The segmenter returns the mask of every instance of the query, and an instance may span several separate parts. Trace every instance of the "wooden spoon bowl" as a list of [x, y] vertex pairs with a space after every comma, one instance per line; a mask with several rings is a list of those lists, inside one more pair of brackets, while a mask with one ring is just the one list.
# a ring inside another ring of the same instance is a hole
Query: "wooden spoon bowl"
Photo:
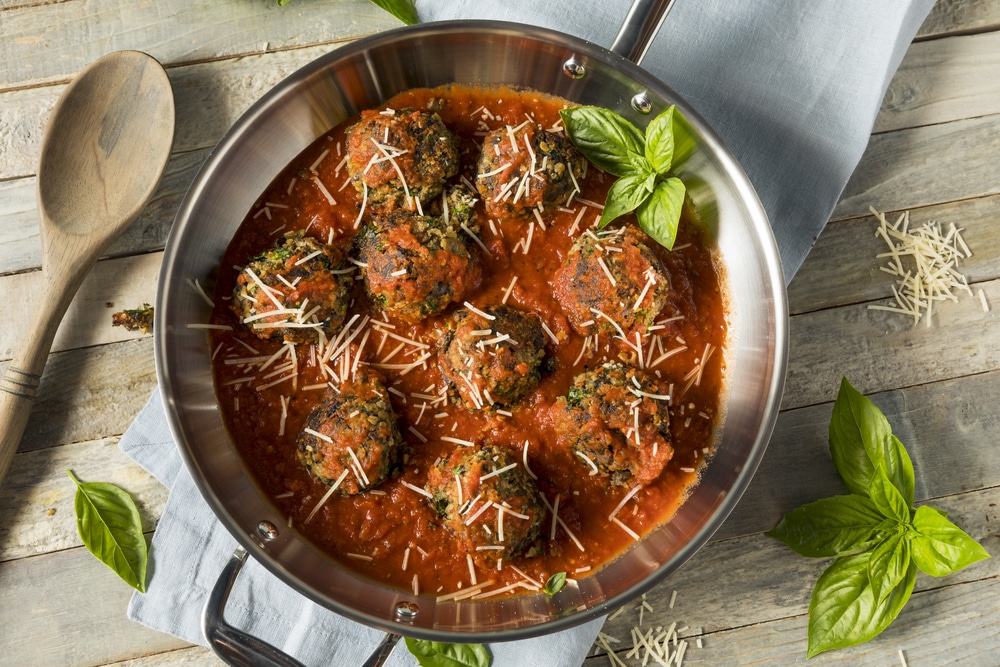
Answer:
[[137, 51], [122, 51], [109, 54], [92, 63], [71, 82], [54, 107], [43, 139], [37, 177], [42, 255], [43, 288], [28, 334], [0, 382], [0, 484], [6, 474], [22, 436], [58, 324], [89, 269], [109, 242], [134, 221], [151, 197], [163, 173], [172, 144], [174, 129], [173, 93], [165, 71], [155, 59]]

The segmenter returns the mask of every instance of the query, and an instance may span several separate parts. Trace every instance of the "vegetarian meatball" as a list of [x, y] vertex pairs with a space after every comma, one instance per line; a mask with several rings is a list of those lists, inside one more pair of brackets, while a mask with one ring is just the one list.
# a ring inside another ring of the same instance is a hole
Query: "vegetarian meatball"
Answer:
[[669, 291], [669, 282], [661, 263], [646, 244], [644, 233], [627, 226], [621, 228], [596, 232], [588, 230], [577, 238], [553, 279], [553, 294], [575, 330], [581, 335], [597, 333], [623, 334], [632, 342], [636, 333], [644, 334], [665, 305]]
[[545, 130], [541, 126], [526, 122], [515, 128], [509, 126], [495, 130], [486, 135], [478, 165], [477, 188], [484, 200], [487, 215], [499, 218], [516, 218], [528, 216], [532, 207], [553, 208], [566, 203], [571, 193], [578, 190], [577, 181], [583, 177], [586, 161], [568, 139]]
[[329, 486], [335, 486], [337, 494], [351, 496], [376, 487], [390, 477], [401, 466], [404, 450], [404, 441], [398, 429], [385, 387], [375, 372], [362, 367], [358, 370], [354, 379], [349, 379], [336, 390], [328, 390], [322, 401], [307, 418], [303, 430], [297, 438], [298, 458], [315, 479]]
[[436, 113], [407, 109], [402, 110], [363, 110], [360, 120], [347, 131], [347, 166], [352, 182], [359, 192], [367, 191], [367, 201], [375, 210], [416, 209], [415, 197], [425, 204], [440, 195], [447, 180], [458, 173], [459, 165], [458, 139], [450, 132]]
[[470, 250], [465, 232], [460, 228], [463, 224], [474, 233], [479, 232], [473, 217], [474, 198], [461, 186], [451, 191], [448, 196], [447, 214], [439, 216], [419, 215], [409, 211], [399, 210], [377, 216], [360, 236], [359, 256], [365, 267], [365, 284], [369, 293], [385, 310], [411, 322], [417, 322], [442, 311], [451, 303], [460, 301], [481, 284], [482, 272], [478, 259]]
[[231, 305], [232, 310], [259, 338], [281, 340], [294, 343], [317, 342], [320, 330], [328, 335], [342, 325], [348, 306], [348, 292], [353, 267], [342, 268], [338, 251], [300, 232], [289, 232], [272, 248], [251, 259], [237, 277]]
[[466, 550], [479, 560], [489, 562], [520, 555], [535, 555], [541, 532], [544, 507], [534, 482], [514, 455], [505, 448], [488, 444], [480, 448], [459, 448], [447, 458], [439, 461], [429, 470], [427, 488], [433, 497], [431, 502], [447, 529], [454, 533]]
[[667, 389], [653, 377], [641, 371], [611, 362], [594, 371], [581, 374], [575, 378], [566, 398], [559, 398], [552, 409], [552, 421], [557, 434], [557, 443], [571, 450], [592, 475], [608, 476], [613, 485], [622, 486], [646, 485], [659, 476], [673, 455]]
[[495, 405], [508, 407], [518, 402], [537, 386], [540, 379], [541, 364], [545, 356], [545, 336], [540, 319], [535, 313], [526, 313], [504, 304], [483, 311], [489, 318], [471, 311], [461, 310], [456, 313], [450, 327], [439, 342], [439, 367], [449, 387], [449, 392], [456, 401], [461, 401], [469, 408], [480, 409]]

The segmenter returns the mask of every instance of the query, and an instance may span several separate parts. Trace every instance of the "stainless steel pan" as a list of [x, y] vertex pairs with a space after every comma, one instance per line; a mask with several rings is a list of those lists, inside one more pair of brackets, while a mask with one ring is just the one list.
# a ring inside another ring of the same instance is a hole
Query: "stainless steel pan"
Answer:
[[[314, 61], [274, 87], [239, 120], [213, 151], [180, 206], [166, 249], [160, 279], [155, 330], [157, 370], [172, 431], [187, 466], [216, 515], [248, 553], [278, 577], [318, 603], [351, 619], [395, 633], [442, 641], [510, 640], [548, 633], [592, 619], [637, 596], [673, 572], [707, 541], [733, 508], [760, 462], [778, 411], [787, 354], [787, 304], [781, 265], [765, 212], [741, 167], [708, 124], [670, 89], [624, 56], [640, 59], [669, 2], [637, 2], [614, 47], [624, 55], [558, 32], [531, 26], [497, 22], [467, 21], [412, 26], [352, 43]], [[386, 587], [344, 569], [286, 525], [285, 521], [254, 483], [231, 444], [219, 414], [204, 334], [185, 325], [208, 320], [208, 308], [184, 280], [212, 276], [225, 248], [255, 199], [294, 156], [333, 126], [403, 90], [449, 83], [518, 85], [618, 111], [641, 126], [671, 103], [677, 105], [696, 144], [693, 153], [677, 168], [704, 222], [714, 230], [731, 306], [731, 342], [726, 352], [727, 388], [724, 426], [718, 435], [717, 450], [702, 479], [675, 516], [612, 563], [550, 600], [540, 593], [512, 599], [454, 603]], [[235, 559], [228, 572], [234, 576], [240, 562]]]

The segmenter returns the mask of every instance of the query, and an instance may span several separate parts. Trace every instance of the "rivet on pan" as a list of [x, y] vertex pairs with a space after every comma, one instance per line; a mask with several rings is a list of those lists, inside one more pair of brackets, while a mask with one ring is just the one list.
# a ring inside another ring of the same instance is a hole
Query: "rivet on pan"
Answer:
[[632, 107], [637, 111], [644, 114], [650, 113], [652, 109], [652, 104], [645, 91], [634, 95], [631, 101]]
[[416, 603], [410, 602], [399, 602], [395, 608], [395, 614], [398, 619], [406, 621], [415, 619], [419, 613], [419, 607]]
[[563, 72], [572, 79], [579, 79], [584, 77], [586, 73], [586, 69], [584, 65], [574, 57], [572, 57], [563, 63]]
[[263, 520], [258, 523], [257, 530], [260, 535], [264, 540], [269, 541], [276, 539], [279, 534], [277, 529], [271, 521]]

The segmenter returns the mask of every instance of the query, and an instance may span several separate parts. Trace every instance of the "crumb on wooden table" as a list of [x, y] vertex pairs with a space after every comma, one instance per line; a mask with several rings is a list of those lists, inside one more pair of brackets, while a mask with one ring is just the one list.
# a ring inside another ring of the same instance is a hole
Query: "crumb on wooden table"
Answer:
[[154, 308], [145, 302], [140, 308], [134, 309], [128, 309], [113, 313], [112, 318], [112, 322], [113, 326], [121, 326], [130, 331], [140, 331], [144, 334], [149, 333], [153, 326]]

